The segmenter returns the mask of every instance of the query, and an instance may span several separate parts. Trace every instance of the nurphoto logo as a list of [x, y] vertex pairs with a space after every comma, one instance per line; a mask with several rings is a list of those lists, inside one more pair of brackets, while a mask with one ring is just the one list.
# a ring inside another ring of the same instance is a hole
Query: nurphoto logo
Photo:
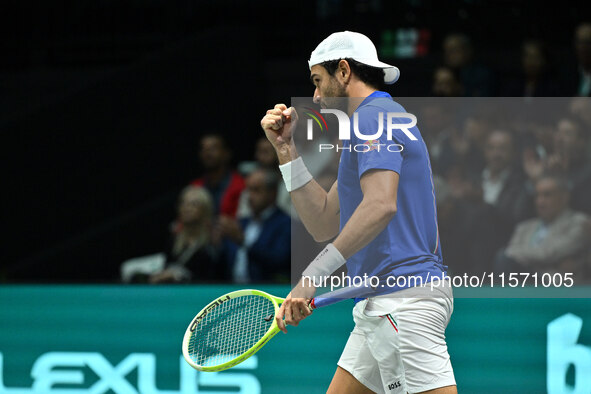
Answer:
[[[412, 114], [404, 112], [387, 112], [385, 118], [383, 112], [378, 113], [378, 126], [376, 131], [371, 134], [364, 134], [359, 129], [359, 115], [356, 111], [353, 115], [353, 132], [358, 139], [365, 141], [364, 143], [346, 147], [335, 146], [334, 144], [324, 143], [319, 144], [319, 151], [336, 149], [337, 152], [344, 149], [357, 152], [365, 152], [386, 150], [390, 152], [402, 152], [403, 146], [395, 143], [389, 144], [378, 143], [386, 129], [387, 140], [392, 141], [393, 131], [402, 131], [410, 141], [415, 141], [419, 140], [408, 130], [416, 126], [417, 122], [416, 116]], [[336, 116], [339, 130], [338, 134], [341, 141], [351, 140], [351, 122], [348, 115], [343, 111], [336, 109], [329, 109], [323, 108], [318, 112], [306, 106], [304, 114], [308, 116], [307, 123], [307, 140], [313, 140], [313, 135], [314, 123], [316, 123], [322, 132], [328, 129], [328, 125], [322, 114], [332, 114]], [[406, 119], [410, 121], [406, 123], [397, 123], [402, 119]], [[384, 117], [386, 125], [384, 128]]]

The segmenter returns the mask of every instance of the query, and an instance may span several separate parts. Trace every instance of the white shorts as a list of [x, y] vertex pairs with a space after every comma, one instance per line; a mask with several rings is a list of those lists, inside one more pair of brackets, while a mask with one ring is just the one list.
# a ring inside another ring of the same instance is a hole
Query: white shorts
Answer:
[[403, 290], [390, 295], [375, 297], [358, 302], [352, 311], [355, 325], [337, 365], [353, 375], [359, 382], [376, 393], [416, 393], [456, 384], [445, 338], [445, 330], [453, 310], [453, 294], [450, 286], [443, 286], [432, 291], [427, 287], [420, 287]]

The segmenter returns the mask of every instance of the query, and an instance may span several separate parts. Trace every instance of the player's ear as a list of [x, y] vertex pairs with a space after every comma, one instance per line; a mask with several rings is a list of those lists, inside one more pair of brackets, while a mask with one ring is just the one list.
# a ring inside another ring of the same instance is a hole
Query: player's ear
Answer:
[[347, 60], [342, 59], [339, 63], [337, 69], [336, 73], [341, 81], [345, 82], [345, 83], [349, 82], [349, 81], [351, 77], [351, 69], [349, 64]]

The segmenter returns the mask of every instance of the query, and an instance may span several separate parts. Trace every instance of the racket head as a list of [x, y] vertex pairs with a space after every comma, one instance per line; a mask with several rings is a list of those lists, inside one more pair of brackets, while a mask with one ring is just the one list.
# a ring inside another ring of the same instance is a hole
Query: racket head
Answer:
[[182, 348], [183, 355], [188, 364], [197, 370], [209, 372], [221, 371], [233, 367], [253, 355], [279, 331], [275, 318], [283, 299], [259, 290], [251, 289], [245, 289], [228, 293], [215, 299], [206, 306], [193, 318], [186, 331], [183, 339]]

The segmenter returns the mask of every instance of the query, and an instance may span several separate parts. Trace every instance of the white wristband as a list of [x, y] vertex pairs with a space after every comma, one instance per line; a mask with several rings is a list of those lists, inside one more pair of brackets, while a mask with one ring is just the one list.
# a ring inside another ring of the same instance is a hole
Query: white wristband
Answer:
[[325, 279], [347, 262], [340, 252], [336, 249], [332, 243], [329, 243], [308, 266], [303, 272], [302, 276], [312, 279], [315, 284], [325, 283]]
[[302, 187], [312, 180], [312, 175], [310, 174], [301, 157], [298, 158], [285, 164], [279, 166], [283, 178], [288, 192], [298, 189]]

